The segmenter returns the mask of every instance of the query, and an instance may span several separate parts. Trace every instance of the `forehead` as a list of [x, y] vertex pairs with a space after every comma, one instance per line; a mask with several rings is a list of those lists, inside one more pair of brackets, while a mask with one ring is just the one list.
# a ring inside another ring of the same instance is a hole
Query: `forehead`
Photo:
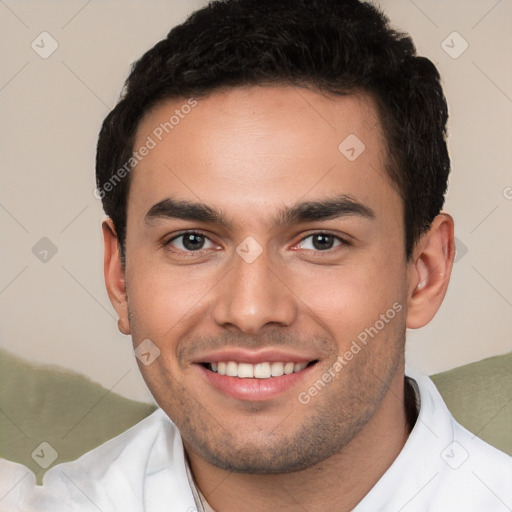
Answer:
[[260, 214], [260, 218], [276, 205], [296, 203], [298, 199], [310, 200], [335, 194], [347, 194], [361, 202], [396, 201], [397, 196], [385, 172], [385, 143], [375, 104], [369, 95], [327, 96], [307, 89], [288, 86], [252, 86], [222, 90], [192, 101], [188, 98], [167, 100], [157, 106], [145, 116], [138, 129], [134, 149], [151, 146], [132, 173], [129, 209], [144, 214], [156, 203], [171, 196], [210, 204], [214, 208], [226, 210], [233, 208], [245, 213]]

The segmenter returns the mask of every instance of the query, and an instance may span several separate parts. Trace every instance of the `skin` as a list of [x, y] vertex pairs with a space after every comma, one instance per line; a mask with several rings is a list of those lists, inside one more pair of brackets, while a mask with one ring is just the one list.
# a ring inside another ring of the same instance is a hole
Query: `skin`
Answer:
[[[288, 86], [250, 87], [221, 90], [198, 100], [198, 105], [138, 164], [131, 177], [127, 222], [126, 269], [120, 262], [115, 229], [109, 218], [103, 222], [106, 285], [123, 333], [132, 335], [134, 346], [149, 338], [161, 352], [149, 366], [138, 365], [157, 402], [179, 427], [197, 485], [217, 512], [240, 511], [240, 503], [251, 503], [251, 511], [306, 509], [311, 512], [331, 509], [335, 499], [337, 511], [351, 510], [372, 488], [400, 452], [409, 433], [404, 404], [404, 356], [405, 328], [418, 328], [432, 320], [446, 293], [454, 256], [453, 219], [443, 212], [417, 243], [410, 261], [405, 258], [402, 203], [385, 171], [386, 147], [375, 106], [369, 95], [330, 96]], [[228, 396], [210, 385], [196, 361], [209, 351], [228, 347], [254, 351], [274, 347], [318, 361], [297, 384], [267, 401], [248, 401]], [[356, 214], [279, 226], [272, 222], [280, 210], [300, 202], [325, 200], [341, 193], [373, 210], [373, 219]], [[171, 218], [144, 219], [154, 204], [168, 198], [203, 203], [222, 212], [231, 226]], [[371, 326], [395, 304], [402, 308], [306, 405], [297, 399], [327, 372], [365, 329]], [[142, 121], [137, 132], [136, 148], [186, 100], [172, 99], [156, 106]], [[350, 162], [337, 148], [349, 134], [356, 134], [366, 148], [356, 160]], [[170, 242], [182, 230], [200, 230], [206, 237], [202, 251], [187, 251], [181, 238]], [[248, 236], [260, 244], [262, 253], [250, 264], [235, 251]], [[324, 250], [313, 245], [313, 233], [326, 233], [345, 239]]]

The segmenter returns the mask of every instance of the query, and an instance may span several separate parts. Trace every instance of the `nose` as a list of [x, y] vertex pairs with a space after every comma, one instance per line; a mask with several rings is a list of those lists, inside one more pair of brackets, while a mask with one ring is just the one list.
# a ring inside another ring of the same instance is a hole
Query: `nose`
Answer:
[[283, 278], [284, 273], [277, 268], [272, 268], [269, 257], [264, 251], [257, 259], [249, 263], [234, 253], [232, 266], [226, 278], [222, 280], [218, 288], [213, 309], [213, 316], [216, 323], [220, 326], [226, 328], [236, 328], [248, 334], [255, 334], [267, 325], [289, 326], [294, 322], [297, 312], [297, 300], [293, 293], [287, 286]]

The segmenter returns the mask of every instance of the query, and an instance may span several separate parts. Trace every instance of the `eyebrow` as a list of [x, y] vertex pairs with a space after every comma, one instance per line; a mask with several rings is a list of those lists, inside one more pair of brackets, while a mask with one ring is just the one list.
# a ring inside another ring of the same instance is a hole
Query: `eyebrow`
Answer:
[[[285, 207], [281, 209], [271, 223], [272, 227], [287, 226], [300, 223], [306, 223], [333, 219], [348, 216], [356, 216], [372, 220], [376, 219], [374, 211], [369, 207], [345, 194], [316, 201], [299, 202], [290, 207]], [[167, 198], [152, 206], [145, 216], [145, 224], [149, 225], [156, 221], [166, 219], [179, 219], [221, 225], [232, 230], [232, 224], [222, 212], [213, 208], [207, 204]]]

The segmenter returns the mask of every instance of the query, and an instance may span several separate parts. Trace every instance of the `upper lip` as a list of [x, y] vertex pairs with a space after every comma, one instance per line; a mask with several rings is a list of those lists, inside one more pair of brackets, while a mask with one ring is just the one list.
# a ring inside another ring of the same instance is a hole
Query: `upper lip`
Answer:
[[252, 351], [236, 348], [214, 351], [205, 353], [193, 360], [193, 363], [200, 363], [225, 362], [232, 361], [240, 363], [256, 364], [266, 362], [282, 362], [307, 363], [316, 360], [317, 358], [306, 355], [293, 352], [284, 351], [279, 349], [261, 349], [256, 351]]

